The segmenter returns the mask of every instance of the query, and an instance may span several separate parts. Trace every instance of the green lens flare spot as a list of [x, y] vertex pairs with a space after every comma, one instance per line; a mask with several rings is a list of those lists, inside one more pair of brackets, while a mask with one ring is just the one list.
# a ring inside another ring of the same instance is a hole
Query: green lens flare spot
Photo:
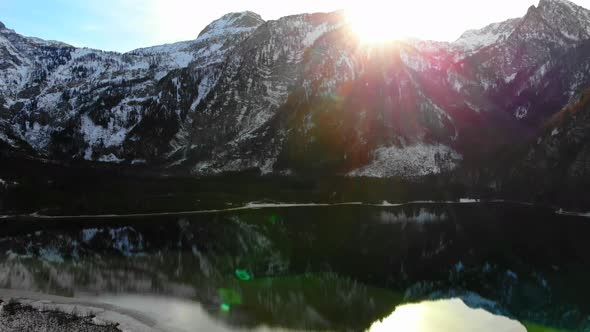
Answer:
[[229, 312], [231, 308], [232, 307], [228, 304], [224, 303], [222, 305], [221, 303], [220, 310], [224, 312]]
[[224, 304], [233, 305], [238, 305], [242, 304], [242, 298], [240, 294], [236, 291], [232, 289], [223, 288], [219, 288], [221, 289], [218, 289], [218, 293], [219, 297]]
[[248, 281], [252, 279], [251, 275], [248, 272], [248, 271], [240, 269], [236, 269], [235, 272], [236, 277], [241, 280], [244, 281]]
[[269, 221], [271, 224], [275, 224], [280, 220], [278, 216], [276, 215], [272, 215], [271, 217], [270, 215]]

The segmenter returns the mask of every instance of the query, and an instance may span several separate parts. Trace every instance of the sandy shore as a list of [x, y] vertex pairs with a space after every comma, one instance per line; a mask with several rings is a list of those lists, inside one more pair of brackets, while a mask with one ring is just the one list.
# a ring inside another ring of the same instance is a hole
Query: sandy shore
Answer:
[[40, 310], [55, 310], [70, 313], [74, 312], [82, 316], [93, 314], [95, 317], [93, 322], [99, 325], [107, 323], [117, 323], [119, 330], [129, 332], [159, 332], [164, 330], [156, 328], [156, 321], [139, 312], [122, 308], [109, 304], [97, 302], [93, 302], [77, 299], [18, 290], [0, 289], [0, 299], [6, 303], [12, 299], [24, 304]]

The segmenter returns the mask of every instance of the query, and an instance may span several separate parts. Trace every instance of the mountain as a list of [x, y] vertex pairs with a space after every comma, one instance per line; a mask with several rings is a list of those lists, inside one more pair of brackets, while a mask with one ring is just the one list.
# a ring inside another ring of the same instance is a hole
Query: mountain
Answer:
[[136, 164], [143, 163], [159, 168], [207, 175], [232, 171], [257, 170], [263, 173], [346, 174], [356, 176], [412, 178], [483, 166], [506, 146], [525, 145], [544, 133], [542, 128], [564, 107], [573, 104], [590, 83], [590, 11], [565, 0], [541, 0], [537, 6], [531, 6], [524, 16], [466, 32], [453, 43], [407, 40], [369, 47], [355, 38], [341, 13], [302, 14], [265, 22], [255, 12], [230, 13], [208, 25], [195, 40], [141, 49], [124, 54], [76, 48], [66, 44], [22, 36], [0, 25], [0, 148], [52, 159]]
[[588, 206], [587, 188], [590, 184], [590, 89], [586, 89], [570, 104], [559, 112], [555, 114], [545, 123], [537, 137], [526, 144], [519, 147], [506, 158], [509, 162], [501, 161], [497, 166], [507, 190], [522, 196], [533, 193], [537, 198], [553, 202], [558, 202], [566, 197], [568, 206], [577, 206], [581, 208]]
[[[176, 133], [182, 120], [191, 109], [191, 105], [206, 95], [221, 71], [223, 60], [231, 51], [263, 22], [258, 15], [247, 12], [226, 15], [209, 25], [197, 40], [137, 50], [124, 54], [77, 48], [64, 44], [24, 37], [6, 28], [0, 30], [1, 71], [0, 76], [0, 123], [6, 128], [5, 135], [25, 142], [39, 154], [58, 159], [76, 158], [109, 162], [120, 162], [130, 149], [137, 157], [159, 155], [169, 132]], [[145, 137], [143, 130], [149, 131], [149, 137]]]

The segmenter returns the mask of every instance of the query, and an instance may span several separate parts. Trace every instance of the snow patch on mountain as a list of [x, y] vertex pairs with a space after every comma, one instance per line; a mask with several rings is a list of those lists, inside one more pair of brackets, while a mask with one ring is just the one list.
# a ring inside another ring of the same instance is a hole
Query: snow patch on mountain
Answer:
[[39, 258], [43, 261], [51, 263], [61, 263], [65, 262], [63, 257], [57, 248], [50, 246], [48, 246], [43, 248], [39, 249]]
[[430, 145], [423, 143], [417, 143], [419, 144], [403, 147], [392, 146], [388, 147], [382, 147], [375, 150], [373, 160], [370, 164], [349, 173], [350, 176], [354, 176], [377, 177], [377, 178], [398, 176], [403, 177], [416, 177], [437, 174], [454, 169], [462, 159], [462, 156], [451, 148], [442, 144], [434, 145]]
[[433, 66], [434, 62], [418, 53], [411, 53], [401, 48], [400, 53], [400, 57], [403, 63], [407, 66], [415, 71], [421, 72], [425, 71], [429, 69]]
[[463, 89], [467, 83], [466, 80], [454, 71], [449, 70], [447, 73], [447, 81], [453, 89], [455, 91], [460, 93]]
[[112, 153], [104, 156], [101, 156], [98, 160], [99, 162], [110, 163], [120, 163], [124, 161], [124, 160], [119, 158], [113, 154]]
[[97, 125], [85, 114], [81, 119], [81, 130], [84, 135], [86, 142], [92, 145], [102, 144], [106, 147], [120, 146], [125, 139], [129, 129], [118, 126], [114, 124], [114, 120], [112, 118], [110, 121], [107, 128]]
[[316, 40], [326, 33], [334, 28], [335, 27], [331, 26], [327, 23], [322, 23], [309, 32], [305, 38], [304, 37], [303, 44], [307, 47], [308, 47], [314, 44]]
[[27, 121], [25, 127], [24, 135], [24, 139], [34, 148], [38, 151], [44, 151], [50, 142], [51, 136], [53, 129], [48, 125], [42, 125], [37, 122], [31, 122]]
[[516, 78], [517, 74], [518, 73], [514, 73], [504, 78], [504, 82], [507, 83], [511, 83]]
[[514, 114], [515, 117], [519, 120], [523, 119], [527, 116], [528, 112], [528, 107], [524, 106], [521, 106], [517, 108]]
[[479, 30], [470, 30], [466, 32], [457, 40], [452, 45], [456, 47], [468, 51], [474, 51], [493, 44], [505, 39], [514, 31], [521, 19], [522, 18], [513, 18], [515, 19], [510, 19], [503, 22], [495, 23], [489, 25]]

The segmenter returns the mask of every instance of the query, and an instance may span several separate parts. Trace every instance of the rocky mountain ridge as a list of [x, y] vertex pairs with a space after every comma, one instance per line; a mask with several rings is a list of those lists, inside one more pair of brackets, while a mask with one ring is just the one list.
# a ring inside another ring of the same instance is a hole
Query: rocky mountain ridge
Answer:
[[562, 108], [573, 102], [590, 84], [590, 57], [586, 56], [590, 42], [590, 11], [565, 0], [541, 0], [537, 6], [531, 6], [524, 16], [464, 33], [456, 42], [401, 41], [378, 45], [365, 45], [355, 38], [342, 13], [296, 15], [266, 22], [252, 12], [228, 14], [208, 25], [195, 40], [136, 50], [125, 54], [109, 53], [26, 37], [0, 25], [0, 149], [22, 151], [51, 159], [140, 164], [183, 170], [197, 175], [256, 169], [263, 173], [290, 174], [308, 172], [378, 177], [415, 177], [443, 173], [489, 157], [504, 145], [522, 144], [534, 139], [540, 127]]

